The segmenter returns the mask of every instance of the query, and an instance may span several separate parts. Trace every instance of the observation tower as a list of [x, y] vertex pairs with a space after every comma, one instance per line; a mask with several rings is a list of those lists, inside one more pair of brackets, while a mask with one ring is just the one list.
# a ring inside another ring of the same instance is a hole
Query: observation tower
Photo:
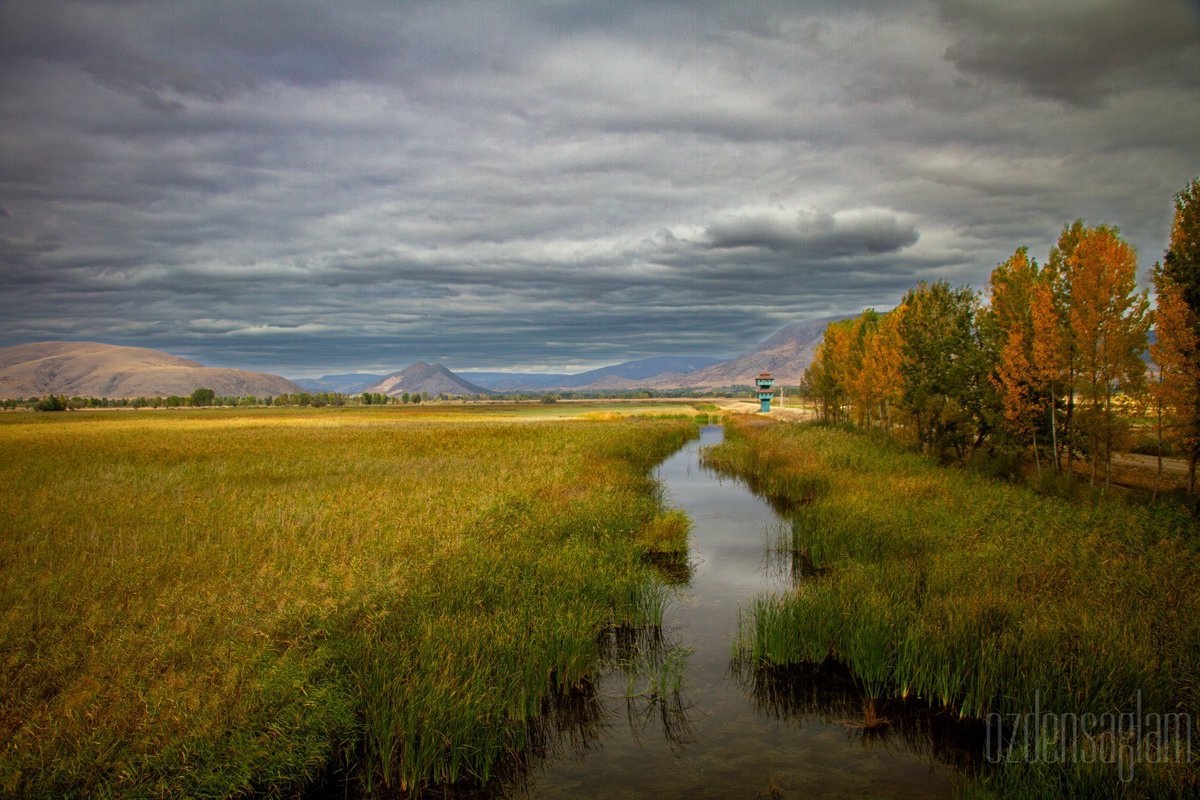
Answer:
[[761, 404], [760, 413], [770, 413], [770, 402], [774, 392], [772, 388], [774, 380], [770, 373], [763, 372], [756, 378], [757, 390], [757, 395]]

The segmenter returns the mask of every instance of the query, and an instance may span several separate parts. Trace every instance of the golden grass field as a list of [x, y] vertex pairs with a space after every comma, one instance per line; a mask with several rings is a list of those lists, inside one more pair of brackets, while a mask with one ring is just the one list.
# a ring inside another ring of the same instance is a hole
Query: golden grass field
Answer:
[[679, 521], [665, 521], [650, 468], [691, 435], [696, 407], [648, 403], [596, 408], [583, 405], [488, 407], [453, 406], [14, 414], [0, 415], [0, 481], [4, 511], [0, 568], [0, 794], [28, 796], [228, 796], [248, 793], [287, 794], [334, 771], [374, 785], [409, 786], [487, 774], [504, 754], [518, 749], [546, 694], [567, 689], [596, 666], [598, 634], [610, 625], [653, 622], [660, 584], [645, 564], [645, 530], [658, 540]]

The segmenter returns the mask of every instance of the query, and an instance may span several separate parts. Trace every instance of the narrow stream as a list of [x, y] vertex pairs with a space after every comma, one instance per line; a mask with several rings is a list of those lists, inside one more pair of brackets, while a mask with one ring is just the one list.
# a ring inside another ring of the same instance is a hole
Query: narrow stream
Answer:
[[585, 721], [547, 747], [550, 753], [505, 794], [529, 798], [873, 797], [952, 797], [958, 760], [935, 743], [928, 730], [899, 726], [868, 735], [854, 725], [861, 717], [861, 704], [850, 680], [832, 681], [789, 673], [780, 679], [742, 675], [730, 665], [739, 612], [756, 595], [785, 590], [794, 578], [770, 556], [772, 543], [788, 523], [740, 482], [700, 467], [699, 449], [722, 441], [723, 429], [713, 425], [660, 465], [656, 475], [665, 487], [667, 506], [683, 509], [691, 519], [690, 580], [679, 588], [666, 614], [664, 641], [656, 658], [665, 664], [661, 692], [647, 691], [647, 679], [610, 667], [598, 682]]

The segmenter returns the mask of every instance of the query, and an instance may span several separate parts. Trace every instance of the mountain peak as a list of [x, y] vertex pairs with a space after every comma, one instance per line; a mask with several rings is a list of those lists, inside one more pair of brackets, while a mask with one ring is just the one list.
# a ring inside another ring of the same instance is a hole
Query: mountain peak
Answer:
[[441, 364], [432, 364], [422, 361], [418, 361], [385, 377], [365, 391], [373, 393], [383, 393], [393, 397], [402, 394], [426, 393], [432, 395], [466, 395], [489, 394], [489, 390], [472, 383], [457, 375]]

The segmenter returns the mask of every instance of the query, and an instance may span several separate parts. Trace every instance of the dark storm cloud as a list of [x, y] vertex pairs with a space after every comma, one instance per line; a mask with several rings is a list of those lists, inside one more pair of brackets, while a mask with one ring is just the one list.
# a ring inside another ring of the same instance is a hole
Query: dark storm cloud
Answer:
[[1049, 4], [750, 4], [596, 3], [582, 4], [80, 2], [25, 0], [0, 6], [0, 344], [51, 338], [92, 339], [160, 347], [210, 363], [304, 373], [396, 368], [420, 357], [459, 367], [570, 367], [671, 352], [731, 355], [789, 322], [891, 305], [920, 278], [981, 286], [990, 268], [1021, 244], [1042, 255], [1066, 221], [1118, 223], [1148, 264], [1165, 246], [1172, 194], [1200, 170], [1194, 132], [1200, 129], [1197, 10], [1185, 2]]
[[967, 72], [986, 77], [999, 77], [1021, 85], [1033, 94], [1081, 106], [1095, 106], [1105, 101], [1111, 93], [1137, 86], [1172, 85], [1194, 90], [1200, 85], [1200, 8], [1195, 3], [1145, 2], [1126, 0], [1048, 3], [1040, 2], [1011, 2], [989, 8], [960, 0], [943, 0], [940, 11], [959, 37], [946, 49], [946, 57]]
[[736, 215], [709, 225], [706, 231], [709, 246], [715, 249], [760, 248], [778, 252], [788, 252], [798, 257], [817, 258], [850, 257], [858, 255], [894, 252], [916, 243], [920, 235], [911, 224], [902, 224], [893, 215], [873, 214], [852, 219], [841, 219], [827, 212], [814, 214], [788, 213], [781, 210], [760, 210]]

